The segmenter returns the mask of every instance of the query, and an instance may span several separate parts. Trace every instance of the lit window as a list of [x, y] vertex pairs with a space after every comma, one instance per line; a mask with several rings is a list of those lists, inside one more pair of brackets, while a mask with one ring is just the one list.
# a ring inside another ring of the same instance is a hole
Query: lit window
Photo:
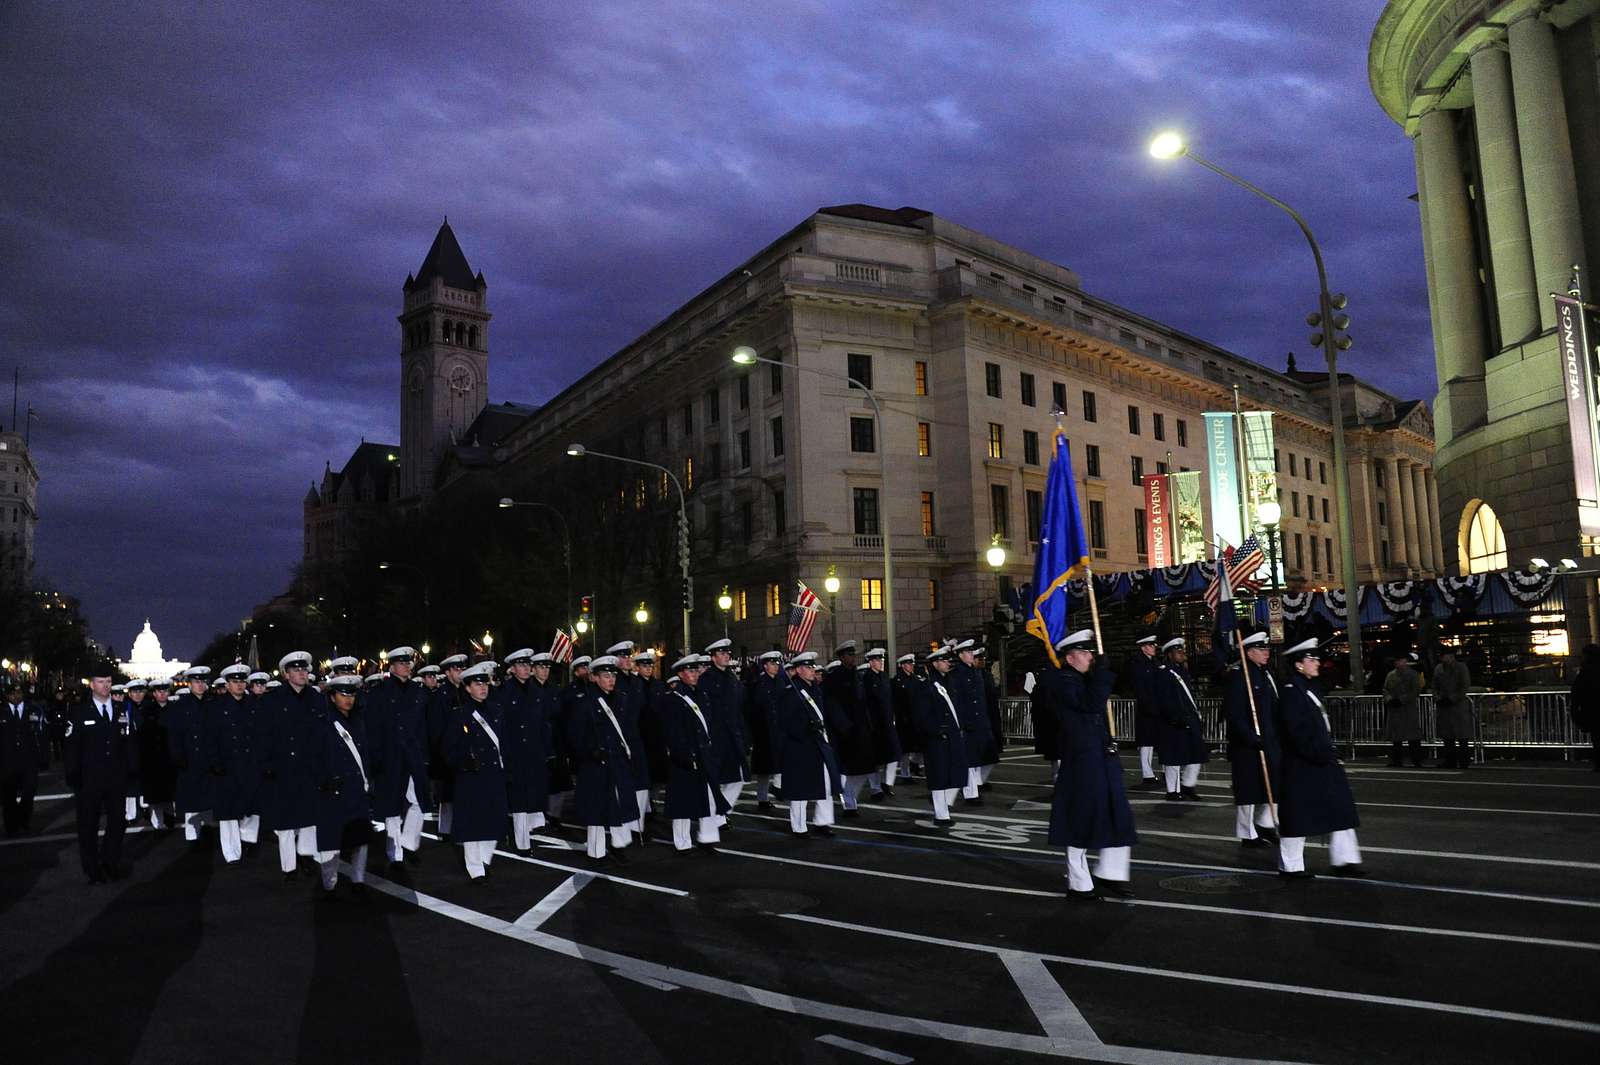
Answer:
[[1487, 573], [1507, 568], [1507, 553], [1503, 530], [1492, 508], [1488, 503], [1476, 500], [1467, 507], [1468, 517], [1458, 546], [1464, 563], [1464, 574]]
[[861, 598], [861, 609], [866, 610], [883, 610], [882, 600], [883, 590], [882, 580], [875, 578], [862, 578], [860, 582]]
[[988, 457], [995, 459], [1004, 459], [1003, 426], [997, 423], [989, 423], [988, 430]]
[[930, 492], [921, 492], [921, 519], [922, 535], [929, 537], [936, 535], [936, 525], [934, 507], [934, 494]]
[[915, 361], [914, 366], [914, 391], [917, 396], [928, 396], [927, 363], [924, 361]]
[[747, 592], [743, 589], [737, 589], [730, 595], [733, 600], [733, 620], [738, 621], [746, 620], [748, 616]]
[[929, 610], [939, 610], [939, 582], [935, 579], [929, 579], [927, 583], [928, 603]]
[[784, 613], [782, 598], [782, 586], [776, 583], [772, 583], [767, 586], [767, 617], [777, 617]]
[[686, 457], [684, 461], [684, 482], [683, 487], [686, 492], [694, 490], [694, 465], [692, 457]]
[[931, 424], [926, 422], [917, 422], [917, 453], [919, 457], [927, 457], [931, 455]]

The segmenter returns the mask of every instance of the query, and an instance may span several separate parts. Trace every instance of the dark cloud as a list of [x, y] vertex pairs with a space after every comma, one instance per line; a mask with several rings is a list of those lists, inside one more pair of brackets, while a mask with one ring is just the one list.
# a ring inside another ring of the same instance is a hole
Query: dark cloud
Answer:
[[360, 438], [395, 439], [398, 295], [445, 213], [492, 287], [494, 399], [544, 399], [822, 204], [855, 201], [923, 207], [1079, 270], [1089, 291], [1269, 364], [1306, 347], [1302, 318], [1316, 300], [1311, 261], [1291, 220], [1194, 164], [1154, 164], [1142, 150], [1151, 132], [1177, 124], [1204, 153], [1300, 207], [1325, 244], [1333, 286], [1349, 292], [1357, 342], [1347, 366], [1404, 396], [1432, 395], [1431, 349], [1409, 144], [1369, 96], [1365, 46], [1381, 4], [1177, 3], [984, 5], [798, 3], [532, 4], [508, 1], [448, 5], [4, 5], [0, 21], [0, 247], [10, 268], [0, 295], [0, 332], [43, 419], [35, 428], [41, 487], [40, 566], [52, 581], [82, 594], [97, 636], [125, 648], [147, 613], [175, 651], [189, 652], [281, 587], [300, 550], [300, 499], [327, 459], [341, 462]]

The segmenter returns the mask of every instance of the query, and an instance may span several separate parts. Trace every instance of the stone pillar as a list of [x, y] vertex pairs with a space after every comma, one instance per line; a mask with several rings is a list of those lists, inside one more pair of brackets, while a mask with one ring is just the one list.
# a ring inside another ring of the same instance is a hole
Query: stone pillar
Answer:
[[1377, 544], [1378, 536], [1377, 512], [1370, 458], [1363, 449], [1359, 457], [1352, 462], [1351, 479], [1353, 493], [1358, 490], [1362, 509], [1354, 514], [1358, 571], [1370, 567], [1373, 572], [1379, 572], [1381, 560]]
[[1488, 407], [1483, 379], [1486, 346], [1484, 320], [1476, 257], [1473, 220], [1451, 111], [1433, 110], [1422, 117], [1418, 139], [1433, 276], [1433, 298], [1437, 377], [1440, 389], [1436, 409], [1443, 407], [1448, 425], [1447, 439], [1483, 421]]
[[[1573, 264], [1585, 265], [1576, 180], [1556, 43], [1551, 24], [1538, 17], [1525, 17], [1511, 24], [1508, 30], [1517, 127], [1536, 280], [1536, 293], [1565, 292]], [[1542, 330], [1555, 328], [1555, 310], [1550, 298], [1538, 299]]]
[[1401, 485], [1402, 481], [1398, 458], [1390, 457], [1385, 460], [1384, 476], [1386, 496], [1387, 526], [1389, 537], [1391, 567], [1403, 571], [1409, 563], [1409, 556], [1407, 552], [1406, 521], [1402, 504]]
[[1419, 545], [1417, 508], [1414, 496], [1410, 462], [1402, 458], [1396, 458], [1395, 465], [1403, 514], [1402, 534], [1406, 545], [1406, 555], [1409, 568], [1413, 572], [1421, 571], [1422, 566], [1421, 552]]
[[1433, 549], [1434, 531], [1427, 499], [1423, 468], [1420, 464], [1412, 463], [1409, 468], [1414, 506], [1419, 554], [1417, 564], [1426, 575], [1437, 575], [1438, 566]]
[[1435, 560], [1439, 575], [1443, 575], [1448, 563], [1443, 544], [1443, 533], [1442, 518], [1440, 514], [1436, 481], [1433, 467], [1429, 466], [1424, 469], [1425, 483]]
[[1539, 302], [1530, 239], [1508, 55], [1498, 46], [1487, 46], [1471, 54], [1472, 89], [1485, 210], [1502, 347], [1511, 347], [1539, 332]]

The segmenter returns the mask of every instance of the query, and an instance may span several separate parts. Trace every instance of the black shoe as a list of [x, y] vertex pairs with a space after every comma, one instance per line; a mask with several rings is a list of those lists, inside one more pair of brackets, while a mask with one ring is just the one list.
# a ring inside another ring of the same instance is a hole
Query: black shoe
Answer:
[[1261, 837], [1250, 839], [1242, 839], [1239, 841], [1241, 846], [1246, 848], [1259, 849], [1270, 847], [1271, 845], [1269, 841]]
[[336, 903], [341, 901], [336, 885], [334, 888], [323, 888], [319, 890], [318, 897], [321, 901], [329, 903]]
[[1270, 844], [1275, 845], [1280, 842], [1280, 838], [1276, 829], [1267, 827], [1257, 826], [1257, 831], [1260, 838], [1265, 840]]
[[758, 811], [765, 812], [769, 812], [774, 809], [774, 804], [770, 801], [763, 800], [763, 801], [758, 802]]
[[631, 857], [627, 852], [632, 848], [631, 844], [627, 847], [617, 848], [610, 851], [610, 855], [614, 862], [625, 865], [631, 861]]
[[1192, 787], [1183, 787], [1180, 793], [1183, 800], [1187, 801], [1195, 802], [1202, 801], [1196, 788]]
[[846, 818], [857, 818], [861, 817], [859, 809], [852, 808], [850, 809], [842, 809], [840, 812], [840, 816]]
[[893, 799], [894, 795], [893, 787], [884, 786], [879, 796], [875, 801], [881, 801], [885, 798]]
[[1160, 789], [1164, 786], [1160, 778], [1154, 777], [1142, 778], [1138, 786], [1142, 790], [1156, 790]]
[[1280, 870], [1278, 874], [1280, 878], [1284, 879], [1300, 881], [1314, 879], [1316, 875], [1306, 870], [1294, 872], [1284, 870]]
[[1096, 877], [1095, 882], [1098, 891], [1102, 897], [1120, 898], [1125, 899], [1134, 898], [1135, 894], [1126, 882], [1104, 880]]
[[953, 823], [953, 819], [948, 817], [944, 818], [934, 818], [934, 825], [937, 827], [942, 829], [950, 827]]
[[353, 898], [358, 901], [363, 901], [367, 898], [368, 890], [367, 885], [363, 883], [352, 882], [350, 889], [350, 893]]
[[706, 857], [720, 857], [720, 852], [716, 844], [708, 843], [696, 845], [696, 852], [700, 855]]
[[1180, 792], [1167, 791], [1165, 798], [1169, 802], [1177, 802], [1182, 801], [1182, 796]]
[[881, 790], [868, 796], [868, 801], [872, 803], [881, 803], [885, 801], [886, 796], [884, 791]]
[[1360, 863], [1354, 863], [1331, 868], [1331, 875], [1335, 877], [1358, 879], [1368, 878], [1369, 874]]
[[1079, 903], [1099, 903], [1105, 901], [1094, 890], [1080, 891], [1069, 889], [1066, 893], [1066, 900], [1070, 902]]
[[296, 874], [293, 870], [282, 874], [283, 882], [288, 883], [294, 882], [296, 878]]
[[791, 835], [803, 839], [810, 839], [811, 837], [809, 831], [804, 830], [796, 831], [791, 829]]
[[979, 797], [963, 799], [964, 805], [971, 806], [980, 806], [984, 805], [984, 801], [981, 796]]
[[819, 825], [814, 828], [815, 834], [826, 838], [831, 838], [836, 834], [831, 826]]

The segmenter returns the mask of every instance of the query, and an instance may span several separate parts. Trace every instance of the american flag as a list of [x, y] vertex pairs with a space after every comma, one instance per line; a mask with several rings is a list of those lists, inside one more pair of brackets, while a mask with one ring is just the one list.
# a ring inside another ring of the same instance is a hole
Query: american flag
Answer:
[[790, 656], [804, 651], [809, 641], [813, 627], [821, 611], [819, 598], [802, 582], [798, 582], [799, 592], [788, 617], [787, 650]]
[[1260, 583], [1254, 576], [1265, 560], [1260, 544], [1256, 536], [1251, 535], [1239, 547], [1226, 549], [1218, 560], [1218, 575], [1209, 584], [1205, 593], [1205, 601], [1209, 609], [1215, 612], [1223, 595], [1221, 584], [1224, 568], [1230, 589], [1258, 590]]
[[557, 628], [550, 652], [553, 660], [558, 663], [567, 663], [571, 661], [573, 654], [574, 638], [571, 634]]

